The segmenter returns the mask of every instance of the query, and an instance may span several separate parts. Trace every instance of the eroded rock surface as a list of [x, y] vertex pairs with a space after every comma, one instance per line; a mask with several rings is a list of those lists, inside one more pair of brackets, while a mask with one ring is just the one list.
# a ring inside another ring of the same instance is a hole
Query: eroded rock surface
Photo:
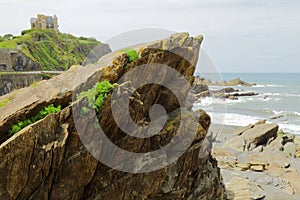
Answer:
[[[237, 128], [227, 128], [216, 144], [213, 148], [212, 153], [217, 160], [220, 167], [227, 193], [228, 199], [264, 199], [268, 200], [295, 199], [299, 199], [300, 195], [299, 187], [300, 173], [300, 160], [297, 156], [297, 148], [299, 137], [294, 135], [287, 134], [280, 130], [277, 133], [278, 127], [276, 124], [265, 124], [267, 120], [262, 120], [255, 124], [251, 124], [245, 127]], [[251, 190], [258, 195], [250, 196]]]
[[[0, 134], [2, 142], [0, 149], [0, 199], [134, 199], [224, 199], [224, 189], [218, 169], [216, 160], [211, 157], [210, 153], [199, 156], [202, 144], [205, 138], [210, 122], [209, 116], [202, 111], [190, 112], [186, 116], [199, 116], [183, 124], [186, 135], [194, 134], [194, 139], [191, 145], [180, 158], [168, 166], [152, 172], [142, 173], [129, 173], [110, 168], [101, 163], [90, 154], [82, 144], [74, 123], [72, 106], [80, 102], [69, 104], [72, 100], [72, 93], [77, 89], [83, 87], [90, 87], [98, 81], [107, 80], [114, 84], [127, 71], [139, 65], [153, 63], [165, 64], [180, 72], [192, 85], [195, 66], [198, 58], [202, 35], [192, 39], [187, 33], [173, 35], [164, 40], [132, 47], [139, 51], [139, 58], [130, 63], [127, 54], [116, 52], [105, 56], [99, 60], [99, 65], [78, 66], [48, 81], [41, 82], [34, 88], [26, 88], [16, 92], [12, 102], [0, 109]], [[101, 111], [97, 115], [101, 126], [106, 135], [113, 143], [126, 150], [133, 152], [145, 152], [154, 151], [169, 143], [176, 132], [182, 120], [178, 109], [180, 105], [170, 90], [159, 85], [151, 84], [139, 88], [132, 97], [130, 103], [130, 112], [133, 120], [143, 126], [149, 124], [148, 109], [155, 104], [164, 105], [169, 117], [164, 127], [156, 136], [149, 138], [134, 138], [129, 136], [118, 127], [112, 116], [110, 106], [112, 102], [110, 93]], [[63, 109], [59, 112], [51, 115], [23, 129], [9, 139], [7, 135], [9, 128], [18, 121], [33, 116], [43, 107], [51, 103], [58, 105], [62, 105]], [[94, 124], [82, 123], [82, 127], [88, 137]], [[149, 159], [140, 163], [132, 163], [132, 167], [138, 169], [157, 157]], [[189, 88], [180, 88], [181, 98], [186, 98]], [[121, 155], [109, 154], [114, 159], [119, 159], [120, 163], [124, 162]], [[107, 150], [100, 140], [99, 150], [103, 153]], [[197, 128], [195, 133], [190, 132], [190, 128]], [[188, 137], [182, 137], [183, 143]]]

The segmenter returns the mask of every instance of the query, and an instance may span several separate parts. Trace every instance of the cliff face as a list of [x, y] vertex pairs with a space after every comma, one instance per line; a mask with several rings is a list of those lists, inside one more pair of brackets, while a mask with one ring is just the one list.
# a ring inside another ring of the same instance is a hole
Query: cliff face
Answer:
[[[174, 161], [169, 164], [155, 170], [142, 173], [129, 173], [134, 172], [147, 171], [152, 163], [159, 163], [160, 158], [148, 157], [139, 160], [109, 151], [103, 139], [93, 132], [94, 126], [91, 121], [78, 121], [76, 114], [76, 106], [86, 102], [85, 98], [70, 105], [73, 93], [80, 88], [89, 88], [97, 82], [105, 80], [115, 83], [127, 72], [145, 64], [163, 64], [169, 66], [185, 77], [189, 83], [193, 83], [193, 75], [198, 57], [202, 36], [193, 38], [184, 33], [174, 35], [164, 40], [131, 47], [139, 51], [139, 58], [132, 61], [128, 55], [117, 51], [107, 55], [100, 59], [97, 66], [91, 65], [84, 67], [77, 66], [62, 74], [50, 80], [42, 82], [34, 88], [26, 88], [15, 92], [13, 98], [9, 104], [0, 109], [0, 130], [2, 141], [0, 148], [0, 199], [224, 199], [224, 190], [216, 161], [211, 157], [210, 153], [199, 156], [210, 122], [209, 116], [202, 111], [194, 112], [190, 111], [190, 104], [179, 110], [181, 100], [186, 100], [189, 88], [182, 86], [178, 91], [180, 99], [176, 98], [170, 89], [156, 84], [147, 84], [134, 91], [129, 102], [129, 112], [133, 121], [143, 127], [149, 125], [149, 108], [156, 104], [164, 106], [168, 116], [165, 124], [157, 135], [147, 138], [139, 138], [130, 136], [121, 130], [113, 116], [111, 107], [117, 103], [110, 92], [105, 101], [102, 110], [97, 113], [99, 124], [108, 139], [117, 146], [130, 152], [154, 152], [172, 142], [179, 130], [185, 131], [177, 137], [180, 144], [176, 150], [170, 151], [165, 151], [162, 156]], [[45, 106], [50, 104], [61, 105], [63, 109], [57, 113], [49, 115], [43, 119], [23, 129], [8, 139], [7, 134], [10, 127], [16, 122], [33, 116]], [[92, 142], [96, 143], [101, 155], [107, 156], [111, 159], [116, 161], [115, 167], [111, 168], [101, 163], [88, 150], [90, 146], [84, 146], [82, 142], [80, 132], [84, 132], [84, 137], [92, 138]], [[154, 79], [155, 73], [140, 70], [138, 76], [144, 76], [150, 80]], [[114, 90], [133, 90], [127, 84], [120, 84]], [[178, 80], [168, 80], [167, 71], [161, 71], [164, 80], [173, 84]], [[187, 149], [182, 149], [189, 138], [193, 138]], [[178, 159], [171, 157], [183, 150]], [[119, 109], [117, 115], [123, 116], [123, 110]], [[0, 101], [9, 97], [3, 96]], [[123, 167], [130, 164], [129, 168]], [[185, 114], [183, 110], [188, 110]]]
[[0, 41], [0, 48], [17, 49], [17, 45], [21, 45], [22, 48], [18, 54], [11, 58], [12, 65], [12, 69], [16, 71], [49, 70], [59, 70], [61, 71], [69, 69], [69, 67], [73, 65], [93, 63], [97, 61], [102, 56], [112, 51], [107, 44], [103, 44], [92, 38], [79, 37], [78, 38], [70, 34], [58, 33], [53, 30], [47, 29], [31, 29], [23, 31], [21, 36], [16, 36], [9, 40]]

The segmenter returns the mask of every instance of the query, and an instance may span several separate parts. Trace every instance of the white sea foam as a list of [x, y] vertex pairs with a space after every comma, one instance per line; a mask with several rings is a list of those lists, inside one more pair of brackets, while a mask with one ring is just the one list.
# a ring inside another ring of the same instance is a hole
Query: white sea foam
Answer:
[[255, 123], [260, 120], [262, 120], [263, 119], [257, 116], [253, 117], [254, 116], [249, 116], [240, 114], [232, 113], [218, 113], [208, 112], [208, 113], [211, 117], [212, 123], [218, 124], [222, 124], [238, 126], [246, 126], [250, 124], [251, 123]]
[[267, 109], [265, 109], [266, 114], [267, 113], [270, 113], [275, 115], [279, 115], [288, 116], [300, 117], [300, 113], [295, 111], [279, 111]]
[[[236, 126], [246, 126], [250, 124], [253, 124], [263, 119], [264, 118], [262, 118], [258, 116], [251, 116], [233, 113], [218, 113], [208, 112], [208, 113], [211, 117], [212, 123], [218, 124], [222, 124]], [[296, 134], [300, 134], [300, 125], [290, 124], [286, 122], [287, 123], [280, 123], [278, 124], [280, 129], [284, 130], [286, 132]], [[272, 122], [268, 122], [266, 123], [270, 123]]]
[[270, 93], [266, 92], [268, 93], [263, 93], [260, 95], [265, 96], [274, 96], [289, 97], [300, 97], [300, 94], [296, 94], [284, 93]]
[[251, 87], [261, 88], [274, 87], [286, 87], [284, 85], [280, 85], [270, 84], [258, 84]]
[[298, 125], [292, 124], [288, 124], [280, 123], [278, 124], [280, 129], [284, 130], [284, 132], [295, 134], [300, 135], [300, 126]]
[[247, 99], [245, 98], [240, 98], [237, 100], [224, 99], [211, 97], [207, 97], [199, 99], [199, 101], [195, 103], [194, 104], [195, 107], [206, 107], [214, 105], [229, 105], [237, 103], [246, 102], [247, 102]]

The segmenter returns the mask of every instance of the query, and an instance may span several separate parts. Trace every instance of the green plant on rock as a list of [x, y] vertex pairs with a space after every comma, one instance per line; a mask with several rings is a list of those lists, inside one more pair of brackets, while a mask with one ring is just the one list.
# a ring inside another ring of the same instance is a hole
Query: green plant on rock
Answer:
[[[77, 100], [81, 99], [84, 97], [86, 97], [88, 101], [88, 106], [90, 109], [94, 109], [98, 112], [101, 110], [104, 104], [104, 102], [110, 92], [115, 86], [115, 85], [110, 83], [110, 82], [106, 80], [96, 84], [90, 89], [86, 91], [82, 92], [78, 95]], [[88, 108], [87, 107], [83, 107], [82, 110], [83, 113], [87, 113], [88, 112]]]
[[126, 53], [129, 58], [129, 62], [132, 62], [138, 58], [139, 56], [137, 51], [133, 49], [125, 49], [121, 51], [125, 53]]
[[278, 137], [282, 137], [286, 135], [287, 134], [283, 131], [282, 130], [278, 131], [277, 135]]
[[58, 112], [61, 110], [61, 106], [60, 105], [56, 107], [52, 104], [46, 107], [42, 110], [36, 115], [30, 119], [26, 119], [17, 123], [13, 125], [9, 132], [9, 135], [13, 135], [18, 132], [22, 129], [33, 123], [42, 119], [46, 117], [47, 115]]

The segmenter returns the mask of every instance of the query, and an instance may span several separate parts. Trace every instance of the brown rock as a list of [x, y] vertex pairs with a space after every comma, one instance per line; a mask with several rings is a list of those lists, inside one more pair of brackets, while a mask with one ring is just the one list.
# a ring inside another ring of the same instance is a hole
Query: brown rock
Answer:
[[200, 77], [195, 77], [195, 78], [192, 88], [192, 93], [197, 94], [208, 91], [209, 89], [207, 85], [203, 83], [202, 82], [199, 78]]
[[249, 170], [251, 165], [247, 163], [239, 163], [235, 165], [237, 166], [235, 167], [240, 168], [241, 171], [244, 171]]
[[237, 158], [235, 154], [230, 150], [228, 148], [228, 150], [221, 148], [219, 148], [215, 147], [214, 149], [213, 147], [212, 153], [213, 157], [218, 161], [218, 165], [222, 168], [232, 169], [236, 166], [237, 162]]
[[265, 194], [263, 190], [260, 185], [257, 184], [252, 182], [248, 179], [237, 177], [233, 177], [229, 183], [227, 185], [226, 183], [226, 188], [228, 195], [228, 199], [231, 200], [254, 200], [263, 199], [265, 196]]
[[236, 136], [242, 135], [244, 132], [254, 127], [254, 125], [250, 124], [246, 126], [238, 129], [239, 130], [234, 131], [233, 135], [234, 134]]
[[240, 151], [247, 151], [252, 150], [257, 147], [257, 146], [266, 144], [270, 137], [277, 137], [278, 125], [274, 124], [260, 124], [243, 132], [242, 135], [234, 137], [228, 142], [224, 145]]
[[[17, 199], [132, 199], [225, 199], [224, 189], [216, 162], [209, 152], [200, 158], [199, 154], [210, 123], [210, 117], [204, 112], [189, 112], [181, 118], [178, 111], [179, 104], [177, 99], [169, 90], [158, 85], [147, 85], [138, 89], [131, 98], [129, 111], [133, 120], [141, 126], [148, 126], [149, 110], [156, 103], [164, 106], [169, 117], [165, 125], [158, 134], [150, 138], [134, 138], [123, 132], [117, 125], [112, 115], [110, 105], [120, 102], [113, 102], [109, 94], [100, 113], [97, 113], [100, 125], [109, 140], [122, 149], [132, 152], [152, 152], [168, 144], [176, 134], [181, 122], [185, 131], [180, 140], [183, 144], [187, 142], [188, 134], [193, 134], [194, 139], [191, 146], [185, 151], [181, 157], [168, 166], [158, 170], [147, 173], [129, 173], [110, 168], [96, 160], [83, 145], [78, 134], [78, 129], [84, 130], [85, 136], [90, 139], [100, 149], [97, 149], [101, 154], [117, 161], [117, 165], [131, 164], [130, 166], [134, 171], [145, 168], [152, 161], [159, 158], [149, 157], [133, 162], [132, 158], [124, 160], [124, 156], [108, 151], [107, 145], [98, 134], [93, 134], [94, 121], [90, 122], [82, 121], [81, 126], [75, 128], [75, 120], [83, 120], [86, 116], [82, 116], [77, 119], [74, 115], [77, 105], [85, 103], [86, 99], [70, 104], [74, 90], [86, 86], [90, 87], [100, 80], [108, 80], [114, 84], [126, 72], [126, 66], [133, 68], [139, 65], [153, 63], [161, 63], [172, 67], [179, 72], [192, 84], [195, 67], [198, 58], [200, 45], [202, 37], [193, 38], [185, 34], [176, 34], [164, 40], [133, 47], [139, 50], [140, 58], [130, 63], [127, 55], [117, 52], [105, 56], [99, 60], [99, 65], [78, 66], [48, 81], [43, 82], [34, 88], [26, 88], [18, 91], [13, 101], [8, 105], [0, 109], [0, 133], [3, 142], [0, 146], [0, 199], [10, 200]], [[12, 137], [7, 140], [7, 132], [13, 123], [34, 115], [43, 107], [51, 103], [62, 105], [63, 109], [59, 113], [52, 114], [20, 131]], [[179, 91], [181, 98], [186, 99], [189, 88], [182, 87]], [[133, 89], [123, 85], [119, 85], [117, 89]], [[172, 156], [174, 152], [165, 152], [164, 156]], [[149, 76], [154, 76], [153, 73], [145, 73]], [[121, 117], [123, 110], [118, 110]], [[195, 115], [201, 116], [199, 121]], [[188, 58], [190, 63], [182, 58]], [[189, 116], [192, 120], [185, 120]], [[178, 152], [182, 151], [179, 145]], [[195, 128], [196, 133], [191, 130]], [[80, 79], [76, 79], [80, 74]]]
[[253, 171], [259, 172], [263, 172], [265, 170], [264, 165], [251, 165], [250, 169]]
[[300, 158], [300, 137], [298, 136], [297, 135], [294, 139], [295, 149], [295, 158]]

